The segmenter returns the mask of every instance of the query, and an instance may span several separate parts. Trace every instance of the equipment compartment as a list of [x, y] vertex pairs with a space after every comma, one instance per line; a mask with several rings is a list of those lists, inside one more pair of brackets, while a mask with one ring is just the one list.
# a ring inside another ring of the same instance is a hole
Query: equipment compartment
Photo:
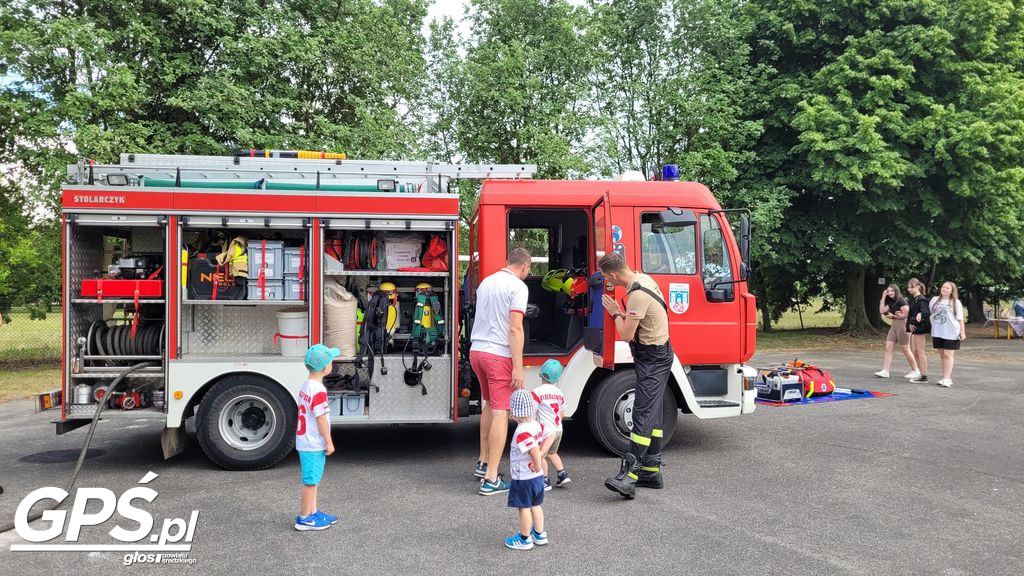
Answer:
[[[66, 378], [64, 384], [64, 413], [68, 419], [92, 417], [99, 402], [107, 402], [111, 414], [116, 410], [133, 411], [144, 409], [163, 411], [166, 347], [166, 225], [164, 217], [86, 215], [69, 219], [65, 226], [65, 270], [67, 301], [64, 312]], [[113, 394], [108, 394], [110, 383], [130, 367], [142, 363], [150, 364], [129, 373]]]
[[[284, 218], [191, 217], [183, 218], [181, 250], [190, 272], [189, 286], [183, 286], [179, 339], [181, 358], [187, 360], [214, 358], [228, 360], [235, 358], [248, 360], [289, 361], [282, 353], [283, 339], [301, 336], [308, 340], [308, 334], [298, 335], [281, 332], [277, 313], [289, 308], [307, 309], [307, 285], [310, 236], [308, 219]], [[202, 258], [203, 275], [196, 279], [196, 258]], [[224, 283], [232, 288], [218, 288], [215, 298], [210, 285]], [[293, 348], [291, 339], [287, 348]]]

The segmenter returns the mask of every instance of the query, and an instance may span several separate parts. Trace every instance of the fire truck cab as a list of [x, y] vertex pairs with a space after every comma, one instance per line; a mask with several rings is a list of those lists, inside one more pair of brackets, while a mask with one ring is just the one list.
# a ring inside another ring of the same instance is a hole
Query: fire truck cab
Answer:
[[[470, 223], [470, 286], [503, 267], [509, 248], [525, 244], [536, 260], [527, 279], [530, 306], [524, 322], [527, 334], [524, 355], [527, 384], [539, 382], [538, 367], [549, 358], [557, 358], [565, 367], [560, 385], [567, 399], [566, 414], [571, 418], [585, 418], [596, 440], [611, 452], [627, 452], [635, 380], [629, 343], [619, 340], [609, 316], [604, 312], [599, 295], [606, 290], [624, 303], [625, 290], [605, 285], [595, 264], [605, 253], [614, 251], [623, 255], [631, 269], [647, 274], [657, 281], [669, 307], [670, 339], [676, 356], [665, 404], [664, 432], [667, 440], [673, 433], [679, 411], [703, 418], [719, 418], [753, 412], [756, 392], [749, 384], [757, 372], [744, 364], [755, 353], [756, 302], [747, 289], [746, 277], [749, 266], [749, 223], [745, 211], [736, 211], [740, 242], [736, 242], [728, 216], [705, 186], [692, 182], [658, 181], [485, 181]], [[588, 297], [574, 299], [571, 285], [586, 280]]]
[[[747, 289], [749, 229], [745, 213], [737, 213], [738, 244], [727, 216], [704, 185], [682, 182], [532, 180], [530, 165], [451, 165], [422, 162], [359, 161], [320, 152], [252, 150], [226, 157], [122, 154], [117, 164], [101, 165], [83, 161], [68, 167], [69, 183], [63, 187], [63, 348], [58, 435], [87, 424], [103, 405], [102, 418], [130, 421], [147, 416], [164, 422], [161, 444], [166, 458], [184, 450], [186, 419], [194, 418], [197, 442], [212, 461], [230, 470], [271, 467], [293, 449], [297, 411], [294, 399], [305, 376], [301, 355], [309, 344], [321, 342], [343, 349], [327, 384], [333, 426], [454, 422], [480, 412], [480, 388], [467, 364], [474, 286], [504, 264], [509, 246], [524, 245], [533, 252], [525, 358], [528, 386], [538, 384], [537, 368], [548, 358], [559, 358], [566, 366], [561, 384], [568, 401], [567, 417], [585, 417], [597, 440], [610, 451], [624, 452], [631, 424], [633, 374], [628, 344], [618, 341], [599, 298], [606, 289], [595, 264], [608, 250], [622, 252], [630, 266], [657, 279], [668, 300], [672, 340], [677, 359], [665, 405], [665, 436], [671, 436], [679, 411], [707, 419], [753, 412], [752, 370], [743, 364], [754, 354], [755, 305]], [[465, 274], [459, 274], [460, 200], [449, 184], [460, 177], [485, 180], [469, 224], [469, 263]]]

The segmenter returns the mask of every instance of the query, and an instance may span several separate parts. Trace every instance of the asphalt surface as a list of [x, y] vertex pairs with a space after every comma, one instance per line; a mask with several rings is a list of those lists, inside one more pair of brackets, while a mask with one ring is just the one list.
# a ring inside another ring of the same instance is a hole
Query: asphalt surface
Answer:
[[[1024, 573], [1024, 349], [1019, 340], [1004, 344], [989, 342], [959, 362], [952, 389], [872, 378], [880, 353], [820, 352], [801, 356], [831, 370], [840, 385], [892, 392], [897, 396], [808, 406], [760, 407], [753, 415], [717, 421], [683, 417], [666, 452], [666, 490], [641, 492], [635, 501], [625, 501], [603, 488], [603, 480], [617, 469], [617, 460], [599, 450], [582, 424], [568, 422], [561, 452], [574, 481], [567, 487], [549, 492], [544, 506], [551, 545], [526, 552], [505, 550], [501, 541], [515, 529], [516, 517], [503, 496], [479, 497], [471, 473], [477, 451], [477, 419], [454, 426], [385, 426], [357, 429], [334, 427], [338, 453], [329, 459], [319, 501], [323, 509], [341, 516], [340, 524], [322, 533], [299, 533], [291, 529], [299, 499], [299, 465], [294, 456], [269, 471], [228, 473], [207, 462], [192, 436], [189, 451], [173, 460], [161, 460], [157, 422], [120, 420], [102, 423], [78, 485], [110, 487], [117, 495], [136, 484], [150, 470], [160, 475], [148, 485], [161, 493], [147, 508], [158, 522], [200, 511], [190, 557], [196, 565], [123, 566], [123, 552], [10, 552], [10, 544], [23, 543], [14, 533], [0, 534], [0, 574], [180, 572], [211, 574], [505, 574], [534, 573], [575, 574], [995, 575]], [[9, 522], [23, 496], [41, 486], [63, 486], [74, 464], [53, 451], [78, 452], [85, 429], [56, 438], [48, 414], [33, 414], [30, 402], [0, 403], [0, 523]], [[110, 543], [109, 524], [83, 528], [81, 543]], [[790, 353], [759, 355], [753, 365], [764, 365], [794, 356]]]

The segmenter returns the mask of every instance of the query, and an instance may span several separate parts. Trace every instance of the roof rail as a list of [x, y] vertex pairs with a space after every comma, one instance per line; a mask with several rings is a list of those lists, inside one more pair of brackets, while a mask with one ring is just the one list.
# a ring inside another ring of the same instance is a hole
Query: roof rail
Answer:
[[209, 185], [219, 182], [254, 182], [258, 188], [260, 182], [273, 181], [282, 184], [297, 184], [314, 185], [317, 190], [322, 183], [358, 180], [412, 180], [420, 182], [432, 180], [440, 185], [444, 179], [513, 179], [530, 178], [536, 170], [536, 164], [451, 164], [429, 161], [388, 161], [372, 160], [287, 158], [235, 156], [165, 155], [161, 154], [121, 154], [119, 164], [96, 164], [81, 158], [77, 164], [68, 165], [68, 179], [75, 184], [143, 185], [146, 180], [174, 181], [179, 187], [183, 181], [203, 181]]

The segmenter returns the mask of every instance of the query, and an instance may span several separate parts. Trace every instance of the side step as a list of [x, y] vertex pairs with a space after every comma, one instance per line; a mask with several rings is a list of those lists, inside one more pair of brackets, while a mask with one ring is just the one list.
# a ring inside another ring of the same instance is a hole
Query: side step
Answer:
[[735, 407], [739, 407], [742, 405], [740, 403], [718, 400], [698, 400], [697, 403], [701, 408], [714, 408]]

